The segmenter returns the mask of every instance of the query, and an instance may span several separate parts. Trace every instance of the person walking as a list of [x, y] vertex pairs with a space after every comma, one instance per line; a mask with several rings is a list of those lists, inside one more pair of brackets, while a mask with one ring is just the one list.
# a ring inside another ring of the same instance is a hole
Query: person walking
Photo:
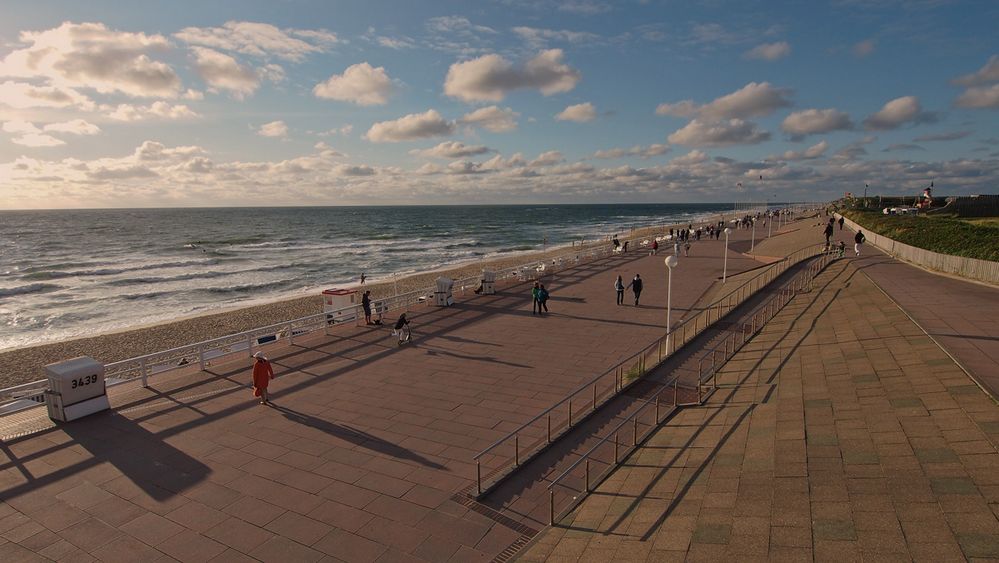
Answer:
[[411, 332], [409, 326], [410, 324], [405, 313], [402, 313], [395, 324], [392, 334], [398, 336], [398, 346], [401, 346], [405, 342], [411, 341]]
[[656, 256], [659, 246], [658, 241], [654, 239], [652, 243], [652, 250], [651, 254]]
[[861, 230], [858, 230], [854, 238], [855, 242], [855, 254], [858, 258], [861, 254], [861, 248], [866, 239], [866, 238]]
[[831, 219], [830, 222], [826, 224], [824, 231], [825, 239], [825, 247], [828, 249], [831, 243], [831, 238], [833, 235], [833, 223]]
[[365, 272], [362, 272], [360, 276], [360, 285], [364, 285], [366, 281], [366, 276]]
[[543, 307], [545, 313], [549, 312], [547, 305], [548, 300], [550, 295], [543, 284], [539, 285], [538, 298], [538, 313], [543, 315], [542, 310]]
[[838, 223], [841, 231], [843, 230], [844, 224], [845, 221], [843, 216], [840, 216]]
[[625, 289], [623, 282], [622, 276], [618, 275], [616, 280], [614, 286], [616, 293], [616, 305], [623, 305]]
[[362, 296], [362, 307], [364, 314], [366, 325], [373, 325], [371, 318], [372, 314], [371, 305], [370, 291], [365, 291]]
[[684, 244], [684, 255], [685, 257], [689, 257], [689, 251], [691, 247], [690, 241], [686, 241]]
[[260, 398], [260, 404], [264, 405], [268, 405], [268, 385], [270, 380], [274, 378], [273, 368], [263, 353], [258, 351], [252, 355], [255, 361], [252, 369], [253, 395]]
[[643, 282], [641, 278], [640, 279], [640, 274], [636, 274], [632, 281], [629, 283], [628, 288], [631, 288], [634, 294], [635, 298], [635, 306], [637, 307], [639, 303], [640, 296], [643, 288]]
[[539, 313], [541, 308], [539, 300], [540, 294], [540, 282], [535, 281], [533, 286], [531, 290], [532, 300], [532, 315]]

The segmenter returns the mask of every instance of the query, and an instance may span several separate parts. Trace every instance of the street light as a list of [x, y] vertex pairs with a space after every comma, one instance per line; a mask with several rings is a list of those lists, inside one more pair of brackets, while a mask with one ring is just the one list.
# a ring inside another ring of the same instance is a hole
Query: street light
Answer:
[[727, 276], [727, 254], [728, 250], [729, 236], [732, 232], [731, 228], [727, 227], [723, 231], [725, 235], [725, 244], [723, 274], [723, 284], [725, 283]]
[[755, 247], [755, 230], [756, 224], [757, 222], [755, 217], [754, 216], [751, 220], [752, 224], [752, 233], [751, 248], [751, 252], [753, 252]]
[[665, 260], [665, 264], [667, 268], [668, 277], [667, 306], [667, 319], [666, 349], [669, 350], [669, 347], [671, 335], [671, 285], [672, 269], [677, 266], [678, 260], [676, 256], [668, 256]]

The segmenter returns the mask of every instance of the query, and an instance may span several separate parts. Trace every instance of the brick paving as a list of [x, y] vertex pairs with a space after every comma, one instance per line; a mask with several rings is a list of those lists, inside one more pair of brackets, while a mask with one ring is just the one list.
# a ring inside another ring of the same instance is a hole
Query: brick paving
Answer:
[[994, 469], [999, 461], [999, 407], [864, 274], [865, 261], [842, 260], [827, 268], [812, 292], [798, 296], [728, 364], [719, 379], [722, 385], [702, 407], [683, 409], [639, 449], [565, 520], [538, 536], [521, 557], [526, 561], [625, 560], [629, 561], [768, 560], [837, 561], [953, 561], [999, 559], [999, 478]]
[[[278, 343], [267, 351], [279, 375], [271, 387], [273, 408], [256, 405], [248, 390], [249, 363], [245, 358], [212, 366], [209, 371], [153, 377], [150, 388], [114, 392], [114, 411], [0, 442], [0, 560], [121, 560], [408, 561], [489, 561], [535, 533], [511, 514], [491, 511], [458, 495], [474, 482], [473, 454], [589, 379], [663, 334], [665, 294], [663, 257], [637, 252], [575, 267], [546, 281], [552, 293], [551, 315], [532, 317], [527, 285], [504, 288], [498, 295], [472, 297], [449, 309], [420, 308], [413, 318], [415, 342], [399, 348], [387, 327], [346, 327], [329, 335], [298, 337], [294, 346]], [[721, 275], [722, 241], [701, 241], [675, 272], [673, 302], [678, 319]], [[646, 281], [641, 308], [614, 306], [613, 278], [619, 271], [627, 280], [638, 271]], [[758, 264], [732, 251], [728, 270], [734, 274]]]

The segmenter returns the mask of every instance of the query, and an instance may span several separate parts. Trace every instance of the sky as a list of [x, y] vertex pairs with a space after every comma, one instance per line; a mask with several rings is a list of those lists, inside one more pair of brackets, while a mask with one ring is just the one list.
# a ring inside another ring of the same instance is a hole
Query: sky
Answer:
[[999, 1], [839, 0], [829, 2], [630, 0], [357, 0], [230, 0], [202, 2], [0, 0], [0, 209], [330, 205], [782, 201], [825, 201], [852, 193], [916, 194], [933, 181], [937, 194], [999, 193]]

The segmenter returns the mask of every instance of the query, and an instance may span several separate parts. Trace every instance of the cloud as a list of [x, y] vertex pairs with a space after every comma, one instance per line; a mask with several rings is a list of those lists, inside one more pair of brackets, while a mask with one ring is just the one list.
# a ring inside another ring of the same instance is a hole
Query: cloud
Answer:
[[511, 91], [518, 89], [538, 89], [545, 96], [572, 90], [581, 78], [582, 73], [562, 62], [563, 54], [562, 49], [549, 49], [541, 52], [518, 68], [498, 54], [489, 54], [470, 60], [451, 65], [446, 76], [444, 87], [445, 94], [468, 102], [485, 101], [499, 102]]
[[665, 154], [670, 150], [669, 145], [661, 144], [653, 144], [646, 147], [638, 145], [628, 148], [616, 148], [600, 150], [596, 151], [592, 156], [598, 159], [614, 159], [635, 156], [642, 158], [648, 158]]
[[493, 150], [483, 145], [465, 145], [464, 143], [456, 141], [445, 141], [431, 148], [419, 150], [410, 151], [410, 154], [427, 157], [442, 158], [461, 158], [489, 153]]
[[257, 134], [266, 137], [283, 137], [287, 136], [288, 128], [284, 121], [278, 120], [264, 124], [258, 129]]
[[235, 98], [240, 99], [255, 92], [259, 86], [261, 79], [255, 70], [250, 67], [242, 65], [232, 57], [218, 51], [201, 47], [193, 47], [192, 51], [195, 57], [195, 66], [198, 73], [212, 89], [229, 91]]
[[36, 86], [27, 83], [10, 81], [0, 82], [0, 103], [16, 109], [37, 108], [49, 107], [54, 108], [74, 107], [85, 110], [92, 110], [95, 106], [94, 102], [86, 96], [71, 88], [66, 88], [51, 86]]
[[983, 67], [974, 73], [964, 75], [953, 80], [952, 82], [957, 85], [968, 87], [983, 86], [994, 83], [999, 82], [999, 55], [992, 55]]
[[794, 139], [799, 139], [812, 134], [816, 134], [839, 130], [849, 130], [853, 128], [853, 124], [848, 114], [832, 108], [826, 109], [810, 109], [793, 112], [784, 119], [780, 128]]
[[792, 161], [816, 159], [822, 157], [828, 149], [828, 142], [824, 140], [802, 151], [794, 151], [790, 150], [785, 152], [778, 157], [769, 157], [767, 161]]
[[335, 34], [325, 30], [280, 29], [270, 24], [240, 21], [228, 21], [221, 27], [210, 27], [206, 28], [188, 27], [174, 34], [175, 37], [189, 44], [196, 45], [263, 58], [271, 56], [299, 63], [309, 54], [326, 51], [331, 46], [339, 42]]
[[559, 11], [582, 15], [594, 15], [606, 12], [611, 10], [611, 5], [607, 3], [594, 0], [563, 0], [558, 7]]
[[87, 175], [90, 179], [103, 181], [116, 180], [139, 179], [153, 178], [159, 176], [156, 172], [146, 167], [145, 166], [132, 166], [113, 168], [101, 167], [94, 171], [88, 172]]
[[44, 131], [65, 133], [79, 135], [96, 135], [102, 131], [99, 127], [82, 119], [75, 119], [70, 121], [46, 124], [43, 128]]
[[895, 129], [907, 123], [922, 123], [934, 121], [935, 117], [930, 113], [923, 111], [917, 96], [905, 96], [889, 101], [876, 113], [866, 118], [863, 123], [868, 130], [886, 130]]
[[107, 114], [109, 118], [121, 121], [138, 121], [155, 119], [168, 120], [197, 119], [201, 116], [192, 110], [185, 104], [173, 104], [162, 101], [157, 101], [147, 106], [124, 104], [120, 104], [115, 107], [111, 106], [102, 106], [102, 109], [112, 110]]
[[556, 120], [564, 121], [585, 122], [592, 121], [596, 116], [596, 109], [592, 103], [588, 102], [569, 106], [555, 116]]
[[374, 176], [377, 172], [373, 167], [366, 165], [356, 165], [342, 164], [334, 168], [334, 172], [338, 175], [343, 176]]
[[599, 35], [593, 33], [567, 30], [558, 30], [521, 26], [512, 28], [512, 31], [521, 38], [533, 48], [538, 49], [542, 48], [552, 41], [557, 41], [576, 44], [583, 43], [591, 43], [600, 39]]
[[550, 166], [564, 162], [564, 155], [559, 151], [553, 150], [544, 152], [538, 155], [539, 156], [527, 164], [531, 167]]
[[999, 108], [999, 83], [988, 87], [973, 87], [969, 88], [956, 99], [955, 105], [959, 107], [978, 109], [994, 109]]
[[873, 53], [876, 47], [876, 44], [873, 39], [868, 39], [866, 40], [860, 41], [853, 45], [852, 52], [857, 58], [863, 58], [868, 56]]
[[361, 106], [382, 105], [386, 104], [389, 96], [393, 90], [393, 83], [383, 67], [372, 67], [367, 61], [347, 67], [341, 76], [334, 74], [324, 82], [317, 84], [313, 90], [314, 95], [320, 98], [351, 102]]
[[353, 125], [349, 124], [336, 128], [330, 129], [317, 134], [322, 137], [338, 135], [344, 136], [348, 136], [353, 130]]
[[690, 100], [673, 103], [660, 104], [655, 112], [659, 115], [671, 115], [681, 117], [690, 117], [696, 115], [705, 120], [740, 119], [770, 115], [778, 109], [792, 105], [788, 98], [790, 90], [773, 86], [767, 82], [758, 83], [752, 82], [736, 91], [720, 97], [707, 104], [699, 105]]
[[789, 43], [783, 41], [779, 42], [761, 44], [744, 53], [744, 58], [748, 59], [757, 60], [775, 61], [790, 55], [791, 51], [791, 47]]
[[492, 132], [506, 132], [515, 130], [518, 124], [516, 120], [520, 114], [509, 108], [500, 108], [497, 106], [488, 106], [471, 112], [459, 119], [459, 123], [466, 125], [481, 127]]
[[373, 142], [397, 142], [449, 135], [455, 131], [455, 123], [444, 119], [436, 110], [431, 109], [421, 114], [410, 114], [395, 120], [374, 123], [364, 137]]
[[908, 143], [898, 143], [889, 145], [882, 150], [882, 152], [916, 151], [925, 151], [926, 149], [920, 145]]
[[954, 131], [945, 133], [931, 134], [924, 135], [914, 138], [913, 141], [918, 142], [952, 141], [961, 139], [969, 136], [973, 133], [970, 131]]
[[756, 144], [767, 140], [771, 137], [768, 132], [760, 130], [754, 123], [745, 121], [741, 119], [733, 119], [717, 122], [694, 119], [682, 128], [668, 136], [669, 143], [690, 146], [717, 147], [744, 144]]
[[170, 44], [164, 36], [111, 30], [101, 23], [76, 23], [66, 22], [58, 27], [43, 31], [22, 31], [18, 39], [29, 46], [12, 51], [0, 63], [0, 76], [46, 79], [50, 86], [61, 88], [92, 88], [102, 93], [119, 93], [140, 97], [175, 97], [182, 86], [179, 77], [169, 65], [151, 59], [148, 54], [168, 48]]

